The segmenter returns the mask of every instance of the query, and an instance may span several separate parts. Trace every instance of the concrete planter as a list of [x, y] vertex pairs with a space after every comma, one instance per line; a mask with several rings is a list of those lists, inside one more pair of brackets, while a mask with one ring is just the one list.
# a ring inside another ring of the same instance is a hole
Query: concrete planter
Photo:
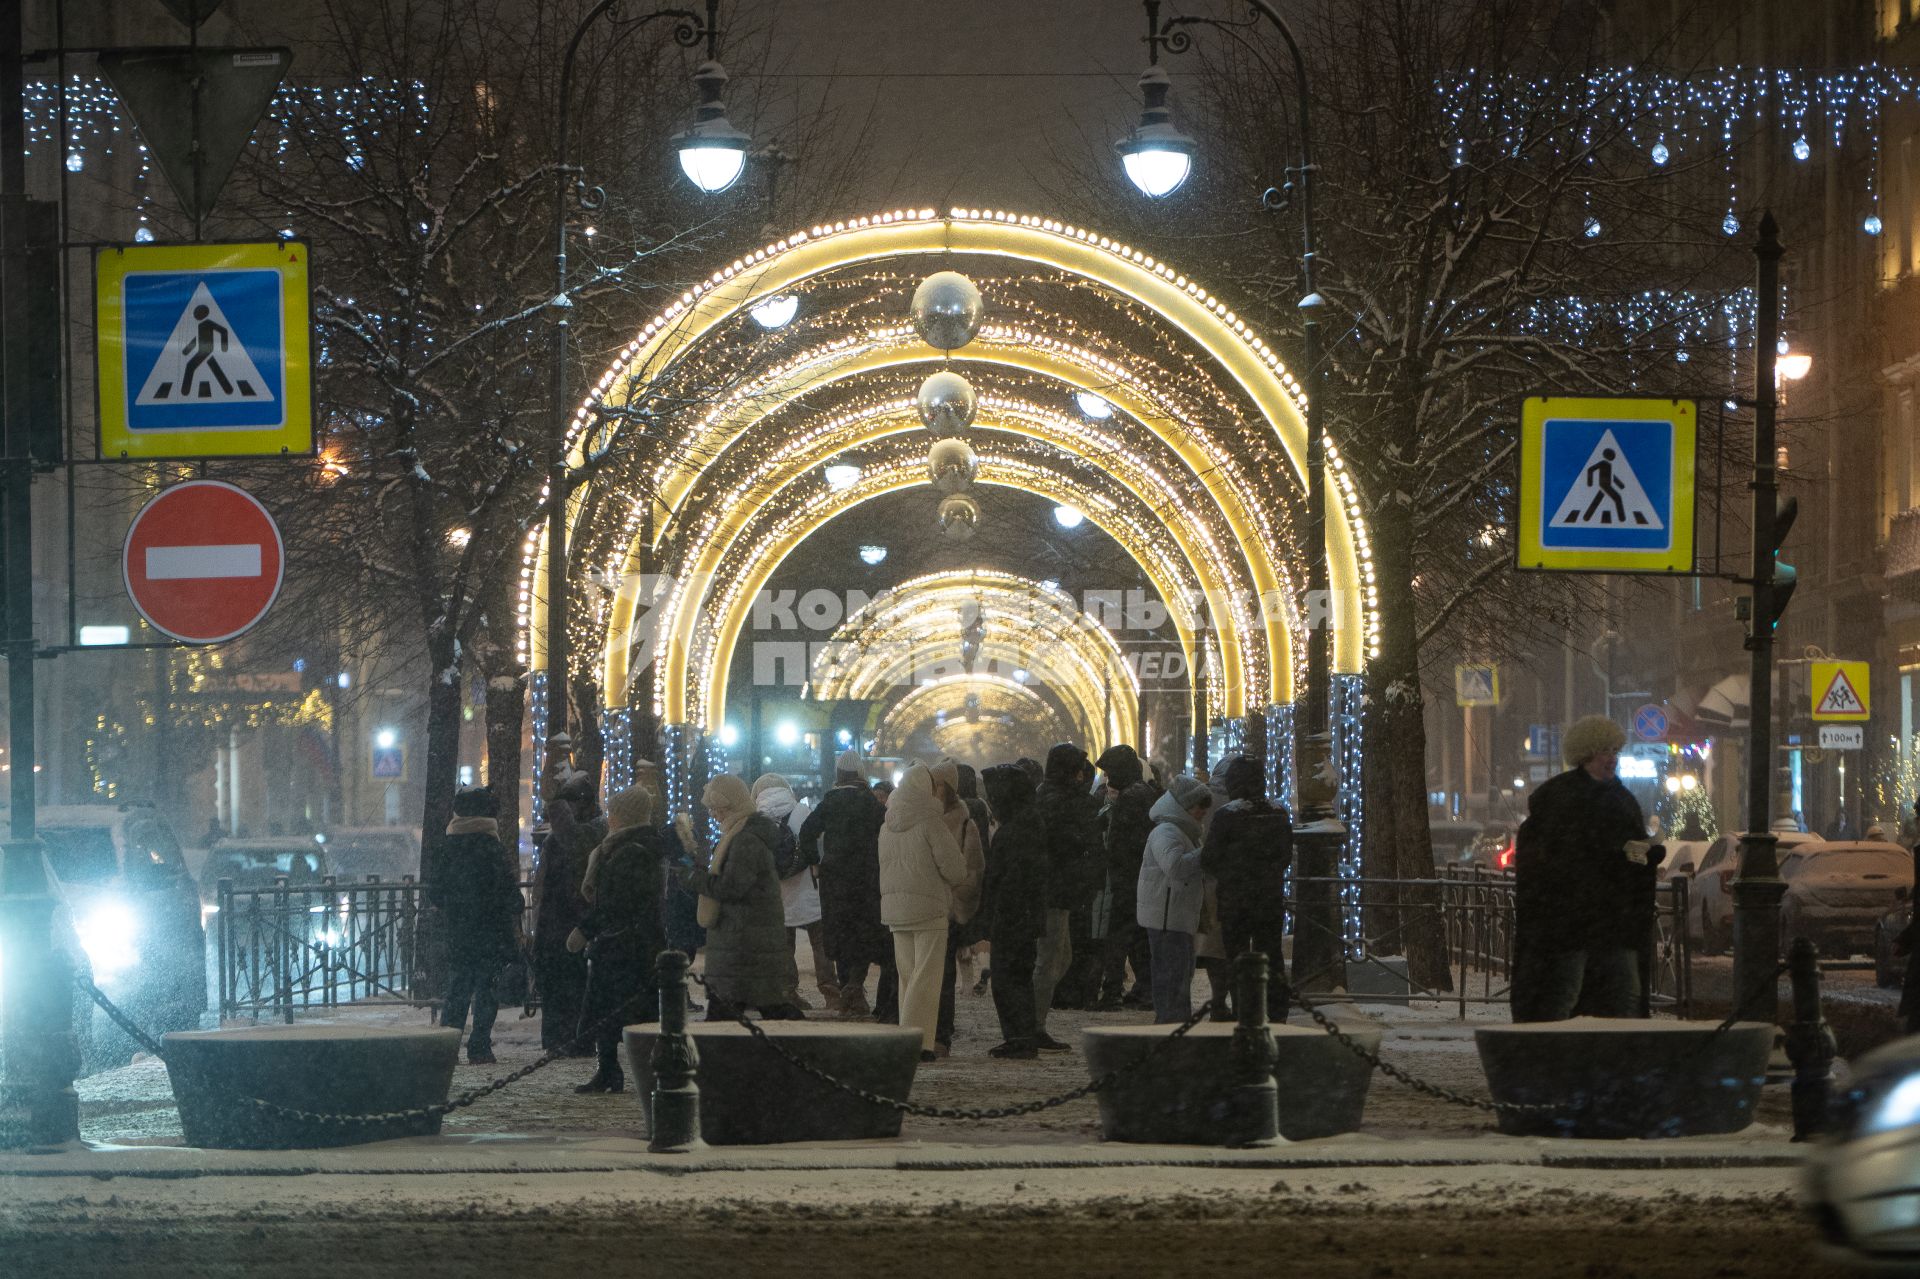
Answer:
[[[1221, 1145], [1227, 1140], [1231, 1090], [1235, 1082], [1231, 1052], [1232, 1024], [1201, 1023], [1148, 1064], [1097, 1095], [1105, 1140], [1147, 1143]], [[1361, 1126], [1371, 1074], [1368, 1064], [1318, 1027], [1271, 1026], [1277, 1053], [1275, 1074], [1281, 1135], [1287, 1140], [1303, 1140], [1355, 1131]], [[1136, 1060], [1169, 1034], [1172, 1026], [1095, 1027], [1082, 1033], [1089, 1072], [1096, 1077]], [[1363, 1047], [1377, 1052], [1382, 1037], [1378, 1028], [1355, 1027], [1346, 1032]]]
[[[734, 1022], [694, 1023], [689, 1028], [697, 1050], [702, 1138], [713, 1145], [889, 1138], [900, 1135], [902, 1115], [893, 1108], [866, 1103], [799, 1070]], [[762, 1022], [765, 1033], [799, 1058], [856, 1087], [898, 1100], [908, 1098], [917, 1069], [923, 1036], [915, 1028], [806, 1021]], [[652, 1054], [658, 1023], [625, 1027], [624, 1040], [637, 1091], [651, 1133]]]
[[458, 1030], [308, 1025], [265, 1025], [243, 1029], [168, 1033], [163, 1039], [175, 1098], [188, 1145], [210, 1148], [274, 1149], [340, 1146], [440, 1132], [439, 1115], [369, 1124], [312, 1123], [278, 1115], [235, 1098], [256, 1098], [282, 1106], [323, 1114], [372, 1114], [418, 1109], [447, 1101], [461, 1040]]
[[1651, 1138], [1739, 1132], [1752, 1122], [1775, 1032], [1769, 1023], [1740, 1023], [1716, 1036], [1714, 1023], [1592, 1018], [1565, 1021], [1478, 1027], [1474, 1035], [1492, 1096], [1499, 1103], [1552, 1105], [1555, 1111], [1534, 1113], [1500, 1112], [1499, 1130], [1514, 1135], [1596, 1138]]

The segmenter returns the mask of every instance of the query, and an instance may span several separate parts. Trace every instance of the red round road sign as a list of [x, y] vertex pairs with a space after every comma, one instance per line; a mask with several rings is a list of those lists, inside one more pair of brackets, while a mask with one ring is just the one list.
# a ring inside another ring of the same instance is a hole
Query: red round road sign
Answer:
[[161, 632], [188, 643], [213, 643], [234, 638], [256, 624], [267, 612], [280, 590], [284, 565], [283, 545], [277, 525], [262, 504], [237, 486], [201, 479], [170, 487], [151, 500], [132, 521], [123, 549], [123, 573], [129, 595], [144, 618]]

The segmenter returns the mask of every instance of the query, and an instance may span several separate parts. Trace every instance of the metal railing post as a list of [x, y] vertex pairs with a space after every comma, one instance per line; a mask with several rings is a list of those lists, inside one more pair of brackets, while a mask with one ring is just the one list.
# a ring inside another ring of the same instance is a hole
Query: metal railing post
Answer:
[[219, 975], [219, 1020], [224, 1023], [235, 1003], [234, 984], [230, 970], [230, 929], [232, 914], [233, 881], [223, 877], [216, 881], [216, 907], [217, 959]]
[[688, 957], [679, 951], [665, 951], [657, 960], [660, 1022], [650, 1061], [654, 1079], [651, 1101], [649, 1152], [658, 1153], [685, 1153], [705, 1147], [701, 1134], [697, 1076], [698, 1051], [687, 1029], [687, 976], [690, 964]]
[[1794, 1069], [1791, 1096], [1795, 1141], [1805, 1141], [1824, 1132], [1828, 1126], [1833, 1068], [1838, 1044], [1820, 1009], [1818, 955], [1814, 944], [1803, 936], [1792, 941], [1788, 961], [1795, 1020], [1786, 1028], [1785, 1047]]
[[1267, 1017], [1268, 956], [1249, 951], [1236, 959], [1234, 996], [1238, 1021], [1233, 1033], [1231, 1053], [1233, 1084], [1227, 1145], [1237, 1147], [1264, 1147], [1280, 1143], [1276, 1086], [1273, 1074], [1278, 1056]]

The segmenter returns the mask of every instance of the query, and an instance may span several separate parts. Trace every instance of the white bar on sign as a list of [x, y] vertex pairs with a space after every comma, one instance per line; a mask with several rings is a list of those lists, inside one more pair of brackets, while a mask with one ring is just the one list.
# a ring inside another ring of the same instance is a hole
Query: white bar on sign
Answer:
[[258, 577], [262, 575], [262, 547], [258, 544], [229, 544], [224, 545], [174, 546], [149, 547], [146, 552], [146, 577], [150, 580], [206, 579]]

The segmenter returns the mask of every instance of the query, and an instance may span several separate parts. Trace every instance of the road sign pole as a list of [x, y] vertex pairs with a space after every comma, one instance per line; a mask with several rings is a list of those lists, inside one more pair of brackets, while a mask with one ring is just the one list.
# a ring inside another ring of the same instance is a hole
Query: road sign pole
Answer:
[[1773, 660], [1773, 574], [1777, 476], [1775, 466], [1775, 366], [1780, 307], [1779, 263], [1784, 251], [1773, 216], [1763, 213], [1756, 246], [1758, 310], [1755, 353], [1755, 415], [1752, 491], [1752, 626], [1749, 711], [1747, 831], [1741, 836], [1739, 873], [1732, 886], [1734, 901], [1734, 1011], [1743, 1019], [1772, 1023], [1777, 1016], [1777, 983], [1768, 978], [1781, 957], [1779, 905], [1786, 889], [1778, 874], [1775, 836], [1770, 829], [1770, 794], [1774, 756], [1771, 716]]
[[0, 416], [4, 416], [4, 571], [11, 809], [11, 831], [0, 857], [0, 1147], [50, 1147], [79, 1140], [78, 1105], [72, 1082], [79, 1067], [71, 1020], [73, 975], [66, 953], [52, 943], [52, 898], [35, 829], [36, 773], [31, 491], [33, 427], [27, 365], [28, 339], [37, 326], [59, 326], [59, 315], [36, 314], [37, 295], [23, 284], [28, 273], [21, 15], [17, 7], [0, 18]]

